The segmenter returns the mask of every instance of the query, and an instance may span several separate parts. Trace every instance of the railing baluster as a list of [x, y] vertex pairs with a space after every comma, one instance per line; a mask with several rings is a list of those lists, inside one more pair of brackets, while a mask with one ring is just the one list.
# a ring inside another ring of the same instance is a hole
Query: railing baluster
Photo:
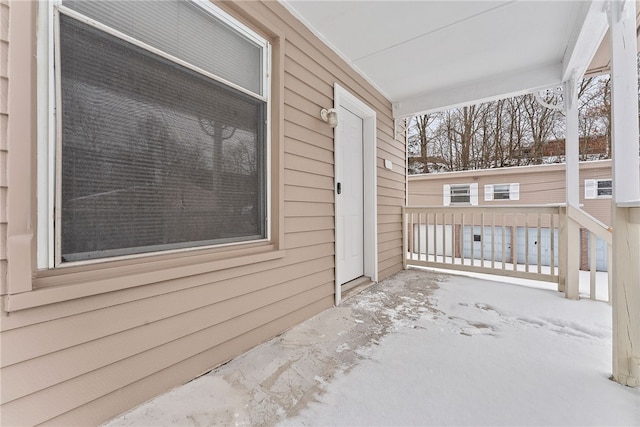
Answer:
[[495, 269], [495, 213], [492, 213], [491, 216], [491, 270]]
[[409, 243], [409, 254], [410, 260], [414, 260], [415, 245], [414, 238], [415, 229], [413, 220], [414, 214], [410, 212], [409, 217], [409, 227], [407, 231], [408, 235]]
[[506, 222], [506, 218], [505, 214], [502, 214], [501, 218], [502, 226], [502, 258], [502, 271], [506, 270], [506, 246], [507, 248], [506, 239], [506, 230], [505, 226]]
[[475, 229], [474, 231], [475, 225], [475, 214], [473, 213], [471, 214], [470, 235], [470, 254], [471, 256], [470, 265], [474, 266], [475, 264]]
[[464, 259], [465, 259], [464, 254], [464, 222], [465, 224], [464, 218], [465, 216], [463, 212], [461, 212], [461, 216], [460, 237], [460, 254], [461, 264], [463, 265], [465, 264]]
[[550, 272], [551, 276], [555, 276], [555, 214], [551, 214], [550, 217], [550, 234], [549, 232], [550, 238]]
[[596, 298], [596, 240], [596, 235], [589, 231], [590, 251], [590, 299], [595, 300]]
[[607, 281], [608, 291], [607, 302], [611, 305], [612, 297], [613, 278], [612, 273], [613, 264], [612, 251], [612, 245], [607, 244]]
[[529, 273], [529, 216], [527, 213], [525, 216], [525, 271]]
[[[430, 232], [430, 220], [429, 222], [430, 215], [428, 211], [425, 215], [425, 242], [426, 249], [425, 260], [429, 262], [429, 246], [430, 240], [429, 242]], [[438, 213], [434, 213], [434, 218], [437, 214]]]
[[434, 261], [439, 263], [438, 258], [438, 246], [437, 242], [438, 236], [437, 230], [438, 224], [438, 217], [437, 213], [435, 214], [434, 215], [434, 219], [433, 240], [434, 260]]
[[402, 207], [401, 210], [402, 214], [403, 228], [403, 238], [402, 251], [403, 269], [407, 270], [407, 258], [408, 238], [407, 234], [409, 229], [408, 226], [408, 215], [405, 211], [405, 207]]
[[517, 271], [518, 255], [517, 244], [518, 216], [517, 214], [514, 214], [513, 217], [514, 226], [512, 228], [512, 253], [513, 271]]
[[454, 264], [455, 260], [455, 250], [456, 246], [455, 235], [455, 213], [452, 212], [451, 217], [451, 233], [452, 237], [451, 246], [451, 250], [452, 252], [450, 262], [452, 264]]
[[537, 273], [541, 274], [542, 270], [542, 255], [541, 232], [541, 215], [539, 212], [537, 215], [537, 262]]
[[[446, 233], [447, 225], [447, 218], [446, 213], [442, 212], [442, 263], [446, 262], [447, 258], [446, 256], [447, 252], [447, 237]], [[434, 248], [433, 259], [438, 260], [438, 248], [436, 245]], [[433, 232], [433, 238], [434, 243], [438, 234], [438, 229], [434, 227]]]
[[484, 230], [485, 224], [484, 217], [484, 213], [481, 213], [480, 219], [481, 221], [481, 232], [480, 253], [480, 259], [481, 267], [485, 267], [485, 256], [484, 252], [485, 234]]
[[421, 261], [422, 259], [421, 255], [422, 251], [421, 243], [422, 241], [421, 236], [422, 238], [422, 225], [421, 218], [422, 214], [418, 212], [418, 233], [417, 238], [418, 242], [418, 248], [417, 252], [418, 256], [418, 260]]

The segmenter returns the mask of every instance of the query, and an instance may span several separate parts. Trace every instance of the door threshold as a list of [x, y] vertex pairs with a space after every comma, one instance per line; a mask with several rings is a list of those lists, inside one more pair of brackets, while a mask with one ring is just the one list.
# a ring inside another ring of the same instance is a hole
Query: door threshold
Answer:
[[342, 297], [342, 301], [346, 300], [353, 296], [358, 294], [369, 287], [375, 283], [370, 278], [365, 276], [360, 277], [345, 283], [341, 285]]

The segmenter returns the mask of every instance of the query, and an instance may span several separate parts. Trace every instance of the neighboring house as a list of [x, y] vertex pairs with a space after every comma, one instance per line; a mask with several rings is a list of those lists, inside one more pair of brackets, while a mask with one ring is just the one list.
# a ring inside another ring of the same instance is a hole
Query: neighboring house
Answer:
[[[565, 164], [547, 164], [541, 165], [415, 175], [408, 176], [408, 206], [477, 206], [561, 204], [566, 200], [565, 177]], [[612, 194], [611, 181], [611, 160], [580, 162], [580, 177], [579, 200], [585, 211], [606, 225], [611, 225], [611, 198]], [[598, 241], [598, 269], [605, 270], [607, 263], [607, 255], [605, 242]], [[582, 239], [582, 269], [588, 269], [588, 241], [587, 234], [583, 232]]]
[[[405, 201], [405, 147], [403, 138], [395, 139], [391, 102], [277, 2], [63, 2], [59, 9], [48, 2], [1, 2], [0, 173], [1, 404], [2, 425], [96, 425], [166, 390], [186, 382], [338, 302], [345, 282], [381, 280], [402, 269], [401, 207]], [[320, 117], [321, 108], [336, 108], [339, 124], [335, 131]]]

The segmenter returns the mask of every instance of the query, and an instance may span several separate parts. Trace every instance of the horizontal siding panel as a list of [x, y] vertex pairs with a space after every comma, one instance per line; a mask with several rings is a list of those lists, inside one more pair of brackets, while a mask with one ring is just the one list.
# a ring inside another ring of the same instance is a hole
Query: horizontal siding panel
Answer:
[[379, 250], [378, 252], [378, 256], [381, 261], [383, 261], [397, 257], [401, 257], [402, 255], [402, 246], [397, 246], [383, 251]]
[[[0, 207], [6, 207], [7, 205], [7, 188], [5, 187], [0, 187]], [[4, 209], [0, 208], [0, 223], [7, 223], [7, 216], [6, 209]]]
[[401, 213], [396, 215], [378, 215], [378, 224], [398, 223], [402, 223], [402, 217]]
[[[277, 283], [294, 279], [315, 272], [333, 267], [333, 255], [327, 257], [294, 264], [280, 269], [257, 273], [253, 275], [217, 283], [214, 285], [202, 286], [144, 299], [132, 304], [123, 304], [74, 316], [65, 317], [54, 322], [47, 322], [3, 332], [2, 336], [3, 344], [2, 362], [4, 367], [96, 339], [202, 307], [259, 290]], [[320, 232], [298, 233], [299, 234], [311, 234]]]
[[119, 414], [152, 398], [157, 394], [156, 390], [167, 391], [177, 384], [185, 383], [215, 367], [248, 350], [256, 345], [301, 322], [319, 313], [333, 305], [333, 294], [283, 316], [271, 322], [262, 325], [209, 350], [193, 356], [183, 363], [177, 364], [127, 385], [124, 387], [50, 420], [51, 425], [78, 425], [77, 419], [84, 420], [83, 425], [97, 425], [112, 419], [114, 414]]
[[297, 186], [309, 188], [319, 188], [333, 191], [333, 184], [334, 180], [333, 177], [329, 177], [305, 172], [292, 170], [284, 170], [285, 184], [294, 184]]
[[404, 194], [403, 195], [395, 197], [383, 196], [378, 195], [377, 200], [378, 200], [378, 204], [383, 205], [399, 206], [403, 206], [405, 201]]
[[382, 178], [397, 182], [404, 183], [405, 179], [404, 170], [401, 173], [397, 171], [391, 171], [382, 167], [378, 167], [377, 170], [378, 178]]
[[319, 216], [334, 215], [334, 203], [317, 203], [295, 202], [285, 202], [285, 217], [300, 217]]
[[[284, 101], [285, 105], [298, 110], [306, 114], [311, 117], [320, 119], [320, 110], [319, 105], [323, 105], [318, 102], [327, 102], [329, 106], [333, 105], [333, 101], [331, 100], [326, 101], [323, 96], [315, 96], [318, 100], [312, 100], [314, 94], [304, 90], [302, 84], [297, 84], [296, 88], [292, 87], [286, 88], [284, 92]], [[297, 92], [299, 90], [303, 93], [309, 93], [312, 97], [311, 99], [306, 98], [301, 94]]]
[[309, 217], [287, 218], [285, 221], [285, 233], [302, 232], [306, 231], [327, 230], [334, 230], [334, 216], [326, 216], [324, 217]]
[[383, 187], [378, 186], [377, 190], [378, 196], [385, 196], [389, 197], [400, 198], [404, 203], [405, 195], [405, 191], [402, 189], [391, 189]]
[[[402, 142], [396, 140], [392, 137], [385, 135], [378, 130], [378, 137], [377, 152], [384, 156], [385, 155], [390, 155], [397, 159], [397, 163], [402, 165], [406, 162], [405, 155], [405, 149]], [[389, 132], [393, 132], [393, 128], [389, 126]]]
[[378, 232], [379, 234], [384, 233], [395, 231], [401, 231], [402, 229], [402, 223], [391, 223], [389, 224], [378, 224]]
[[[277, 319], [284, 313], [292, 311], [292, 307], [302, 307], [326, 297], [334, 292], [331, 286], [316, 288], [270, 305], [260, 310], [256, 310], [193, 334], [188, 335], [152, 350], [73, 379], [9, 403], [3, 406], [3, 423], [10, 425], [18, 423], [32, 425], [42, 423], [60, 414], [82, 405], [154, 373], [168, 368], [178, 361], [184, 361], [197, 354], [253, 329], [258, 324]], [[47, 405], [38, 404], [47, 401]], [[76, 392], [83, 389], [83, 393]]]
[[149, 286], [141, 286], [119, 291], [76, 300], [72, 300], [52, 305], [48, 305], [25, 310], [4, 318], [2, 324], [3, 330], [10, 330], [39, 323], [89, 312], [120, 304], [141, 300], [155, 296], [227, 280], [239, 279], [246, 276], [250, 279], [253, 275], [274, 270], [307, 261], [316, 259], [318, 251], [333, 252], [333, 244], [311, 248], [303, 248], [288, 250], [285, 258], [265, 263], [258, 263], [236, 268], [207, 273], [178, 280], [162, 282]]
[[285, 153], [284, 160], [285, 169], [304, 171], [324, 176], [333, 177], [334, 173], [334, 167], [333, 165], [302, 157], [292, 154]]
[[389, 214], [394, 215], [400, 215], [401, 213], [402, 206], [399, 205], [395, 206], [380, 205], [377, 209], [378, 214], [381, 215]]
[[[329, 269], [261, 290], [255, 293], [190, 311], [175, 317], [164, 319], [67, 349], [53, 353], [16, 365], [3, 369], [3, 383], [13, 385], [4, 389], [1, 397], [3, 404], [36, 392], [111, 364], [178, 339], [183, 336], [195, 333], [227, 320], [227, 313], [234, 313], [234, 317], [240, 316], [300, 293], [306, 292], [316, 287], [322, 286], [334, 279], [333, 269]], [[121, 342], [129, 342], [126, 348], [118, 348]], [[24, 377], [24, 372], [38, 373]], [[69, 364], [68, 360], [74, 360], [75, 364]]]
[[324, 162], [333, 166], [334, 155], [332, 150], [318, 147], [312, 144], [288, 138], [287, 138], [285, 146], [285, 152], [288, 153], [315, 160]]
[[333, 189], [327, 190], [329, 189], [308, 188], [289, 185], [285, 185], [284, 200], [287, 201], [296, 201], [320, 203], [333, 203], [334, 199], [334, 194]]
[[399, 231], [394, 231], [388, 232], [378, 233], [378, 242], [379, 244], [390, 240], [397, 240], [402, 241], [402, 232], [401, 230]]
[[320, 92], [306, 82], [291, 74], [287, 74], [286, 83], [284, 93], [284, 103], [290, 105], [299, 105], [296, 101], [301, 101], [317, 106], [315, 107], [326, 105], [330, 106], [333, 105], [333, 94], [328, 95]]
[[395, 181], [385, 178], [380, 177], [377, 181], [377, 185], [380, 189], [380, 187], [399, 190], [403, 192], [404, 194], [405, 190], [405, 183], [403, 182]]
[[395, 236], [395, 238], [382, 242], [378, 241], [378, 253], [397, 248], [401, 248], [403, 243], [401, 238], [398, 238], [398, 236]]
[[0, 223], [0, 260], [6, 260], [7, 258], [6, 246], [7, 238], [7, 224], [5, 223]]
[[301, 141], [308, 141], [319, 147], [323, 148], [332, 149], [333, 145], [333, 137], [328, 134], [321, 134], [315, 133], [293, 121], [284, 120], [284, 127], [285, 141], [289, 138]]
[[405, 152], [401, 146], [400, 143], [394, 140], [393, 143], [389, 143], [383, 140], [379, 140], [377, 147], [377, 156], [381, 158], [392, 160], [394, 164], [398, 166], [399, 168], [404, 169], [406, 165]]
[[379, 268], [381, 271], [385, 270], [389, 268], [393, 268], [402, 269], [403, 261], [402, 263], [402, 258], [401, 254], [398, 255], [388, 259], [382, 260], [379, 263]]
[[334, 230], [322, 230], [320, 231], [315, 231], [295, 233], [289, 233], [285, 234], [285, 243], [287, 248], [294, 248], [314, 245], [324, 243], [334, 242]]
[[[0, 260], [0, 295], [6, 295], [7, 293], [6, 285], [7, 281], [7, 261], [5, 260]], [[1, 326], [5, 319], [2, 319], [2, 321], [0, 321]], [[3, 302], [1, 301], [0, 301], [1, 304]], [[1, 337], [0, 340], [1, 342]]]
[[316, 133], [320, 135], [331, 137], [333, 130], [323, 121], [321, 119], [318, 112], [317, 118], [290, 106], [285, 105], [284, 109], [285, 121], [295, 123], [301, 126], [314, 134]]
[[393, 264], [393, 265], [389, 267], [379, 271], [379, 280], [383, 280], [386, 279], [394, 274], [395, 274], [403, 269], [403, 267], [402, 263], [398, 263], [400, 264]]
[[[285, 50], [285, 87], [289, 87], [289, 77], [293, 77], [298, 80], [313, 88], [322, 95], [333, 99], [333, 84], [322, 80], [314, 73], [304, 67], [294, 59], [287, 55]], [[287, 44], [288, 49], [291, 45]]]

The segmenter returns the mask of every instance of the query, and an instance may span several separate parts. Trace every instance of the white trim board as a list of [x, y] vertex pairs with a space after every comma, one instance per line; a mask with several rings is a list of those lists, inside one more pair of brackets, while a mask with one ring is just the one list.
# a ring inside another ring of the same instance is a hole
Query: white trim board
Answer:
[[[334, 106], [336, 110], [342, 105], [363, 120], [363, 140], [364, 146], [363, 150], [364, 196], [364, 275], [371, 278], [374, 283], [378, 281], [377, 228], [377, 163], [376, 112], [362, 101], [353, 95], [337, 83], [334, 86]], [[339, 133], [334, 131], [334, 151], [335, 155], [334, 176], [343, 159], [341, 159], [336, 148], [341, 142], [338, 137]], [[338, 281], [338, 271], [335, 275], [335, 304], [339, 306], [341, 299], [341, 286]], [[342, 208], [336, 198], [335, 209], [335, 218], [339, 218]], [[337, 255], [338, 236], [335, 235], [335, 252]], [[336, 258], [336, 271], [338, 268]], [[340, 119], [338, 116], [338, 127]]]

